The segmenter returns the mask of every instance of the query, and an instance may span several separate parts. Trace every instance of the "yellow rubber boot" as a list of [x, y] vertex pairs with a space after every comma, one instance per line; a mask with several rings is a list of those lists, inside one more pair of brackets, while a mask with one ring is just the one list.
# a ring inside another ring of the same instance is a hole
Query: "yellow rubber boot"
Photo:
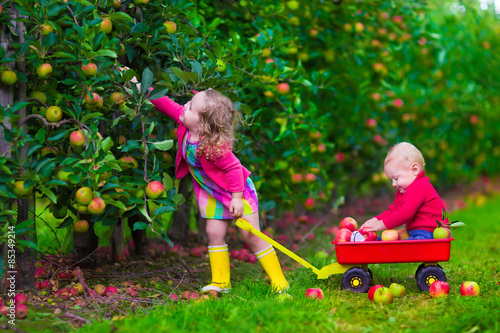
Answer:
[[212, 276], [212, 283], [202, 288], [202, 292], [206, 292], [212, 290], [222, 293], [226, 293], [230, 291], [231, 287], [230, 282], [230, 270], [229, 259], [228, 244], [216, 246], [208, 246], [208, 251], [211, 270]]
[[289, 286], [289, 284], [284, 276], [276, 253], [273, 247], [269, 245], [269, 247], [260, 251], [255, 254], [270, 279], [271, 285], [274, 291], [281, 293], [287, 290]]

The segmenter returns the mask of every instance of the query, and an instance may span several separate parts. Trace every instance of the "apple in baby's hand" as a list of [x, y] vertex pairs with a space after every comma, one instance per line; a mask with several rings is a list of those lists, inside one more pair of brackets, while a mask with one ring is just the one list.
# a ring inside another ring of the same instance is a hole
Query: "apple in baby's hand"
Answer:
[[394, 297], [390, 289], [386, 287], [383, 287], [376, 290], [373, 297], [374, 297], [374, 301], [379, 304], [389, 304], [393, 302]]
[[346, 217], [342, 219], [339, 225], [340, 230], [341, 229], [344, 228], [348, 229], [352, 232], [356, 230], [357, 228], [357, 224], [356, 220], [351, 217]]
[[480, 290], [479, 286], [476, 282], [472, 281], [466, 281], [465, 283], [464, 281], [460, 287], [460, 292], [461, 296], [479, 296], [480, 292]]
[[315, 298], [319, 300], [321, 300], [325, 297], [324, 296], [322, 289], [318, 288], [310, 288], [306, 290], [305, 297], [314, 299]]
[[402, 297], [406, 294], [406, 290], [404, 286], [396, 283], [392, 283], [389, 288], [395, 297]]
[[431, 284], [429, 291], [430, 295], [435, 298], [443, 297], [447, 297], [449, 293], [449, 286], [446, 282], [437, 280]]
[[382, 233], [381, 237], [382, 241], [394, 241], [399, 239], [399, 235], [397, 230], [393, 229], [388, 229], [390, 230], [384, 230]]
[[350, 240], [352, 232], [348, 229], [342, 228], [337, 231], [334, 241], [331, 243], [333, 244], [341, 242], [350, 242]]
[[365, 239], [365, 241], [376, 241], [377, 239], [377, 233], [374, 231], [368, 231], [364, 228], [359, 228], [358, 231]]
[[404, 240], [409, 238], [410, 237], [408, 231], [404, 228], [399, 228], [401, 229], [397, 229], [398, 234], [399, 236], [399, 240]]
[[379, 285], [375, 285], [371, 287], [368, 291], [368, 297], [370, 301], [373, 301], [374, 299], [374, 294], [376, 290], [383, 287], [383, 285], [377, 284]]

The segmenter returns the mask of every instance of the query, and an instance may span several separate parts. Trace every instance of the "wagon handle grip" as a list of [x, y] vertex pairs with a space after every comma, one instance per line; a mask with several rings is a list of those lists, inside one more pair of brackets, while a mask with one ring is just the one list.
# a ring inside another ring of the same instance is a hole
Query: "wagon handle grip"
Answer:
[[285, 254], [305, 267], [311, 269], [316, 275], [320, 274], [320, 270], [315, 267], [288, 249], [261, 232], [257, 230], [248, 222], [240, 218], [236, 221], [236, 225], [242, 229], [249, 232], [266, 241]]

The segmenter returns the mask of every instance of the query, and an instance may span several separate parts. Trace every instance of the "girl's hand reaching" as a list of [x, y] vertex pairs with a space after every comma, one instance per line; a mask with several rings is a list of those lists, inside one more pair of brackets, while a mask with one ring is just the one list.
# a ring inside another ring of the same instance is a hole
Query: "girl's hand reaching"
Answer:
[[230, 212], [234, 218], [239, 217], [240, 217], [243, 215], [244, 211], [244, 206], [243, 201], [241, 198], [237, 198], [233, 197], [230, 204]]
[[367, 231], [381, 231], [386, 229], [386, 227], [383, 222], [382, 220], [378, 220], [377, 218], [372, 218], [364, 223], [360, 228], [362, 228], [366, 230]]

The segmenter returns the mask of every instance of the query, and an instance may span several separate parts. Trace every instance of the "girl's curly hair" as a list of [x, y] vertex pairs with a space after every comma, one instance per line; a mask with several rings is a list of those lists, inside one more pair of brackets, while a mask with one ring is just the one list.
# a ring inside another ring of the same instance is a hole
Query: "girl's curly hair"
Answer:
[[206, 104], [205, 110], [199, 113], [199, 125], [198, 129], [200, 138], [197, 153], [198, 156], [203, 156], [207, 159], [216, 159], [222, 156], [229, 150], [231, 150], [234, 142], [234, 131], [237, 118], [237, 112], [234, 108], [232, 101], [227, 97], [215, 90], [209, 89], [204, 92]]

